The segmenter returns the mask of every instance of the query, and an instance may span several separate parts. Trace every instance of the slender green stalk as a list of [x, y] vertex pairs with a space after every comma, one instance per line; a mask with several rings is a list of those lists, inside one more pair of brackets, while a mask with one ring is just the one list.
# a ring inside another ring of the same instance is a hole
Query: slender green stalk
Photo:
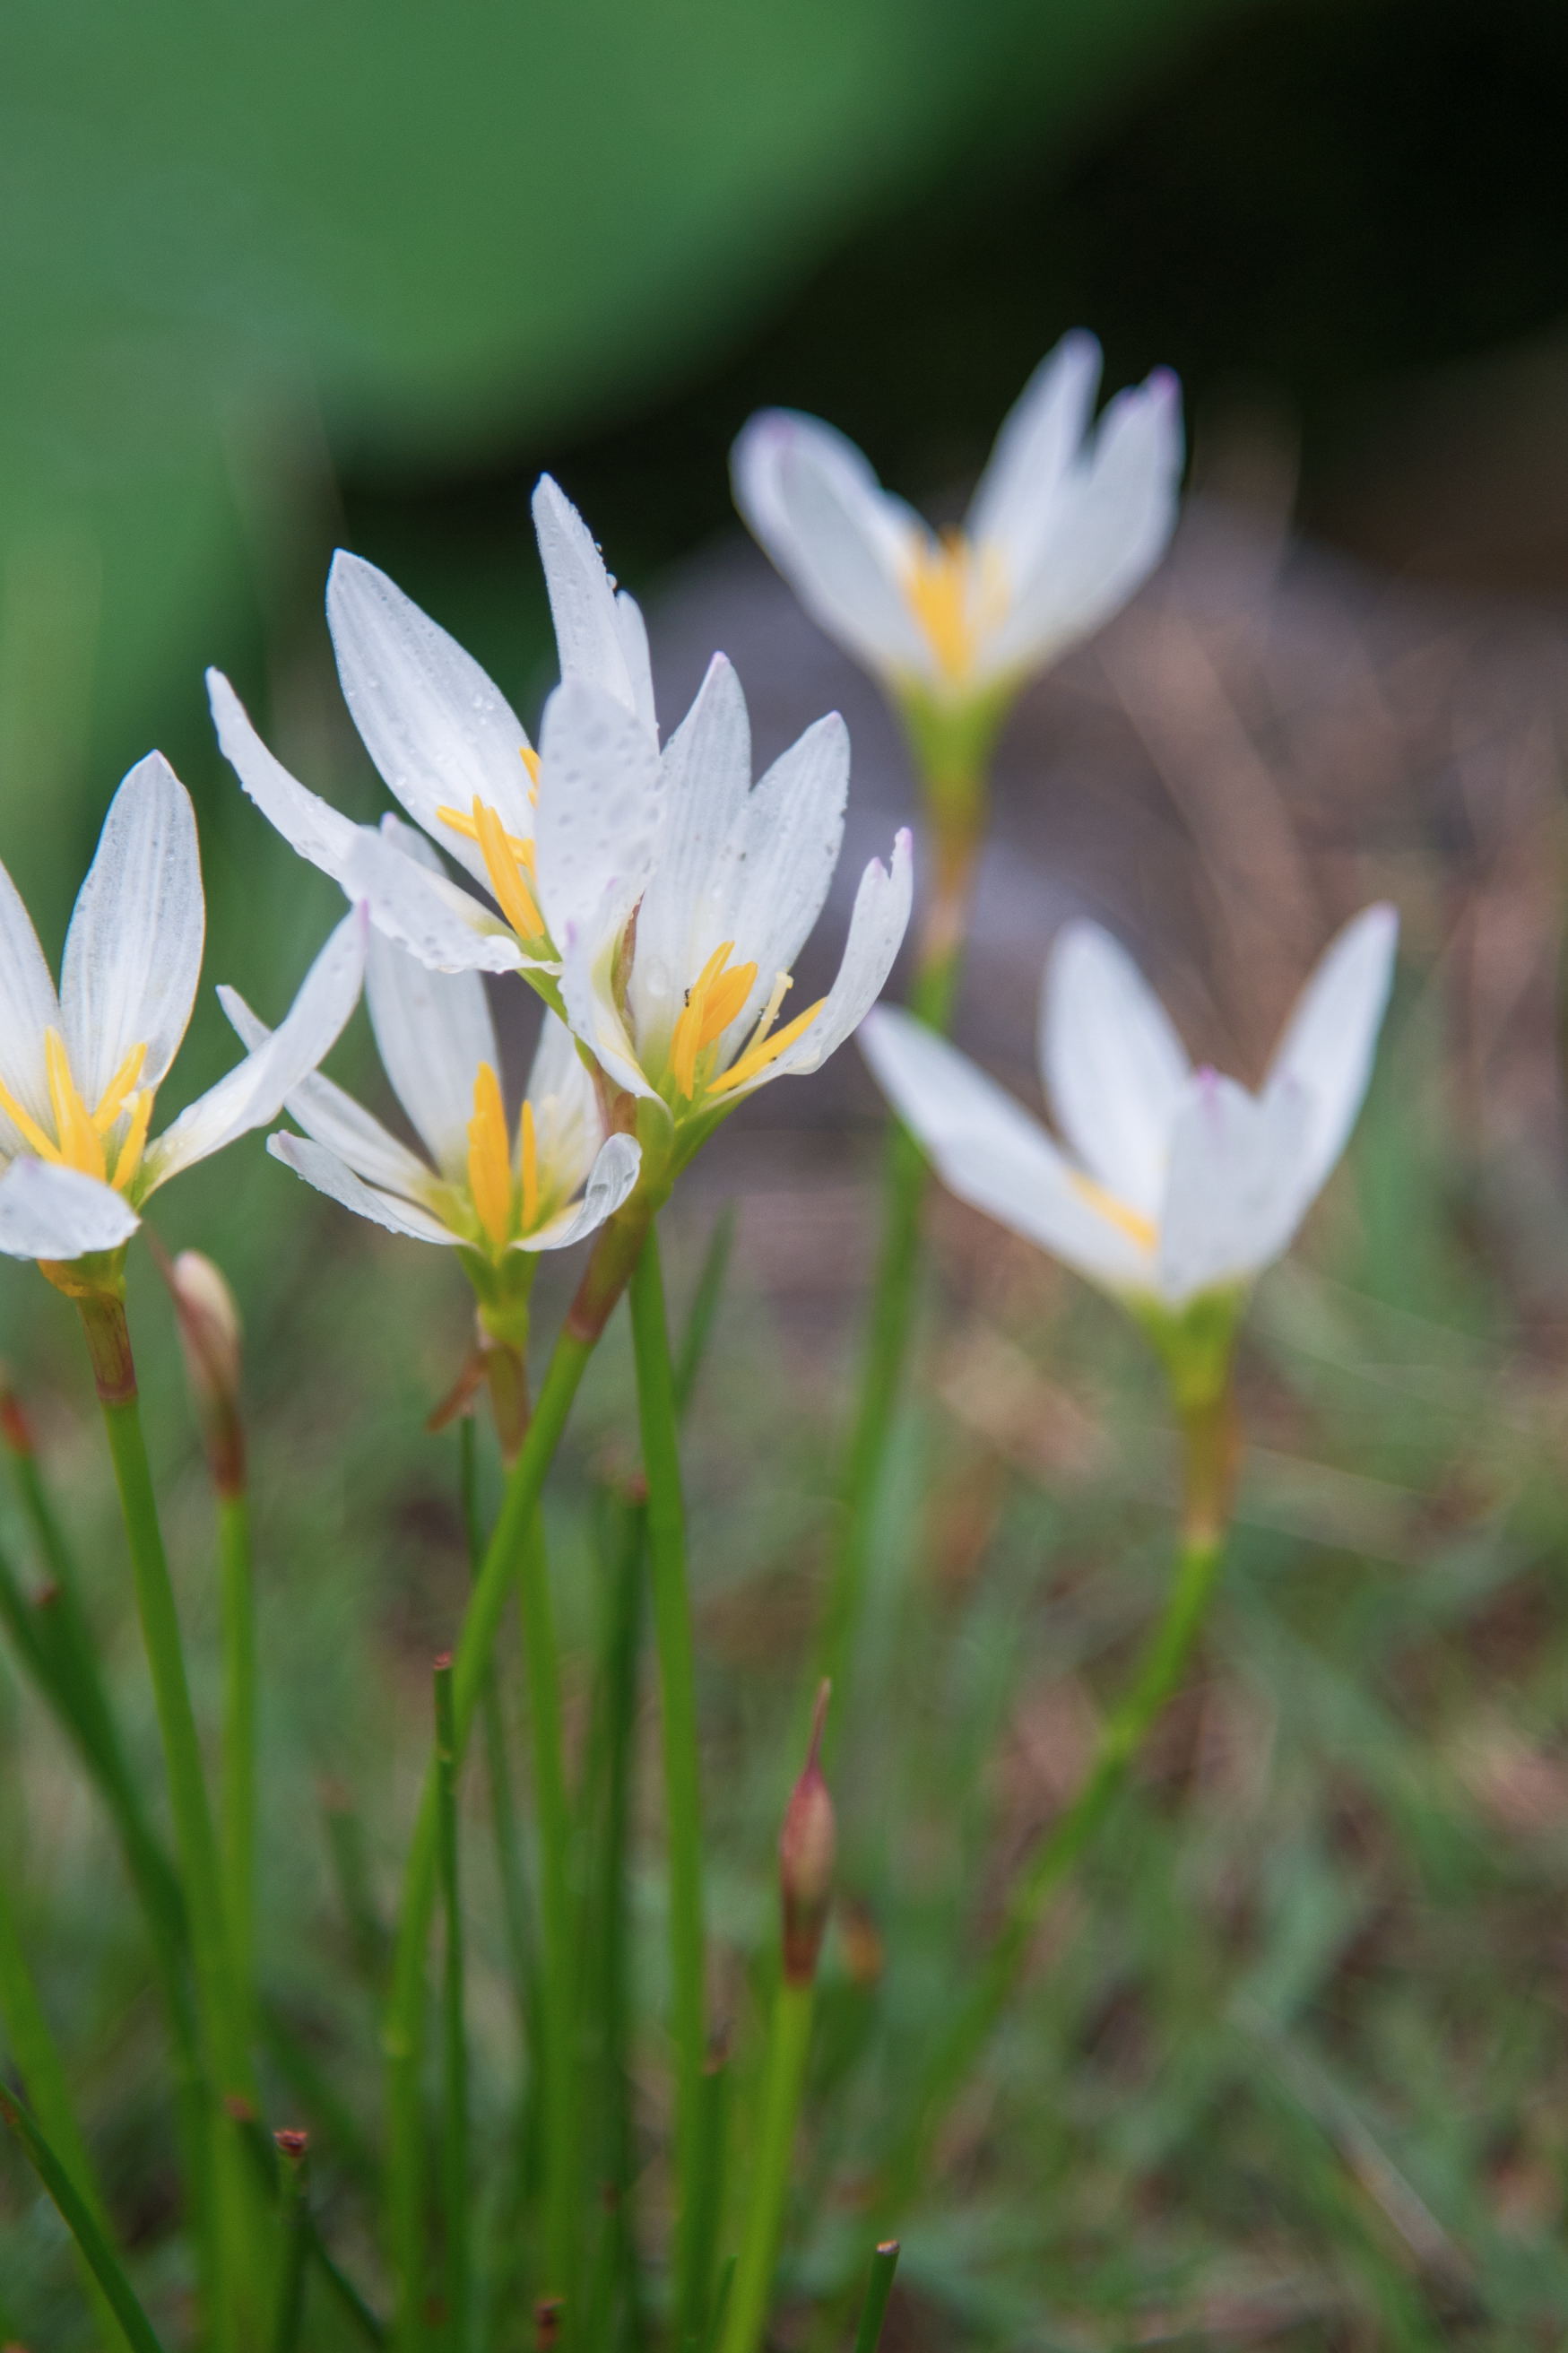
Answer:
[[877, 2353], [900, 2249], [898, 2240], [880, 2242], [874, 2251], [864, 2300], [855, 2341], [854, 2353]]
[[919, 2189], [932, 2139], [1011, 1997], [1043, 1913], [1106, 1818], [1156, 1719], [1176, 1690], [1207, 1615], [1224, 1555], [1233, 1451], [1228, 1377], [1223, 1389], [1183, 1409], [1187, 1499], [1173, 1574], [1164, 1607], [1138, 1660], [1131, 1683], [1102, 1725], [1090, 1768], [1078, 1794], [1044, 1837], [1013, 1886], [996, 1938], [964, 1998], [958, 2003], [920, 2079], [911, 2116], [901, 2132], [882, 2208], [889, 2216], [900, 2213]]
[[66, 2223], [133, 2353], [163, 2353], [163, 2348], [105, 2235], [72, 2179], [32, 2115], [15, 2094], [0, 2084], [0, 2115], [26, 2152], [45, 2189]]
[[[326, 2246], [307, 2198], [289, 2212], [306, 2240], [309, 2254], [342, 2310], [365, 2343], [375, 2348], [386, 2343], [387, 2328], [348, 2277]], [[287, 2203], [279, 2160], [280, 2146], [288, 2141], [303, 2142], [307, 2137], [297, 2134], [267, 2135], [254, 2118], [243, 2118], [239, 2125], [241, 2144], [249, 2159], [255, 2181], [270, 2203]]]
[[253, 1560], [248, 1496], [244, 1488], [218, 1494], [218, 1525], [224, 1693], [221, 1800], [221, 1845], [227, 1921], [237, 1998], [242, 2005], [242, 2028], [248, 2041], [253, 2031], [255, 1958], [257, 1670]]
[[[867, 1323], [816, 1672], [831, 1682], [840, 1699], [834, 1723], [846, 1721], [848, 1682], [881, 1509], [918, 1297], [921, 1215], [928, 1180], [927, 1162], [913, 1136], [895, 1121], [888, 1135], [880, 1245]], [[923, 911], [910, 1009], [940, 1033], [950, 1027], [958, 985], [986, 797], [984, 765], [995, 723], [994, 718], [954, 739], [952, 729], [920, 723], [907, 712], [935, 851], [933, 879]]]
[[272, 2353], [297, 2353], [305, 2316], [311, 2238], [308, 2198], [308, 2142], [303, 2133], [284, 2133], [276, 2137], [281, 2158], [280, 2265], [278, 2299], [272, 2337]]
[[245, 2343], [252, 2333], [244, 2308], [253, 2300], [248, 2239], [252, 2209], [238, 2161], [231, 2116], [256, 2108], [244, 2006], [233, 1964], [220, 1855], [208, 1799], [173, 1589], [142, 1426], [132, 1356], [122, 1303], [107, 1292], [79, 1297], [119, 1492], [163, 1744], [196, 1988], [198, 2031], [208, 2090], [213, 2101], [212, 2137], [218, 2289], [217, 2326], [222, 2343]]
[[[486, 1775], [489, 1797], [497, 1879], [500, 1890], [507, 1949], [528, 2052], [537, 2051], [539, 2032], [539, 1989], [529, 1893], [524, 1867], [505, 1722], [497, 1674], [493, 1669], [485, 1681], [481, 1701]], [[461, 1505], [471, 1578], [478, 1579], [485, 1549], [479, 1510], [476, 1428], [472, 1415], [464, 1415], [459, 1423]]]
[[798, 2116], [809, 2049], [815, 1991], [813, 1978], [798, 1980], [786, 1971], [777, 1987], [755, 2134], [755, 2158], [735, 2275], [728, 2304], [720, 2353], [757, 2353], [766, 2321], [784, 2220]]
[[468, 2075], [465, 2006], [465, 1969], [458, 1837], [457, 1748], [450, 1656], [442, 1656], [435, 1669], [436, 1740], [439, 1873], [445, 1918], [445, 1957], [442, 2002], [445, 2089], [445, 2126], [443, 2138], [446, 2245], [445, 2284], [448, 2343], [452, 2353], [467, 2353], [469, 2327], [470, 2262], [468, 2125]]
[[701, 2121], [703, 2073], [707, 2054], [704, 1911], [697, 1706], [675, 1393], [656, 1232], [650, 1228], [630, 1282], [630, 1301], [645, 1474], [647, 1485], [647, 1526], [653, 1622], [662, 1698], [662, 1744], [668, 1855], [670, 1966], [676, 2068], [675, 2143], [678, 2201], [676, 2266], [676, 2342], [701, 2333], [708, 2296], [710, 2246], [703, 2241]]
[[[639, 1250], [648, 1209], [635, 1198], [602, 1229], [582, 1283], [551, 1356], [525, 1438], [508, 1475], [500, 1513], [467, 1607], [454, 1658], [454, 1707], [457, 1756], [462, 1759], [507, 1601], [534, 1523], [543, 1483], [584, 1371]], [[437, 1795], [433, 1774], [427, 1777], [405, 1863], [384, 2037], [387, 2065], [386, 2233], [396, 2288], [394, 2341], [401, 2353], [413, 2353], [424, 2342], [423, 2125], [419, 2079], [426, 2008], [426, 1954], [437, 1889]]]
[[[0, 2021], [14, 2064], [18, 2071], [40, 2123], [83, 2203], [100, 2230], [108, 2235], [108, 2219], [77, 2118], [58, 2046], [45, 2013], [18, 1935], [8, 1886], [0, 1879]], [[89, 2268], [89, 2291], [114, 2335], [121, 2334], [94, 2275]]]

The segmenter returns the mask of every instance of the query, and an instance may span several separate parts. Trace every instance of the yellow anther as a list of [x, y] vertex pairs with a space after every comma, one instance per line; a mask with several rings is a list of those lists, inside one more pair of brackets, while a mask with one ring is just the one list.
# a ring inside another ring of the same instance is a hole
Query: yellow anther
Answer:
[[32, 1150], [44, 1159], [57, 1162], [61, 1155], [52, 1139], [47, 1136], [37, 1123], [4, 1084], [0, 1082], [0, 1109], [19, 1131]]
[[1158, 1245], [1158, 1229], [1154, 1221], [1128, 1206], [1093, 1178], [1076, 1169], [1068, 1172], [1074, 1187], [1086, 1203], [1142, 1249], [1152, 1252]]
[[540, 1195], [535, 1116], [531, 1103], [525, 1099], [521, 1110], [520, 1127], [521, 1208], [521, 1232], [531, 1234], [538, 1223]]
[[780, 1030], [763, 1039], [759, 1038], [721, 1076], [710, 1082], [709, 1093], [719, 1094], [748, 1082], [764, 1070], [808, 1029], [826, 1001], [826, 997], [816, 1002]]
[[970, 610], [972, 567], [969, 547], [960, 533], [949, 532], [937, 543], [917, 539], [909, 554], [905, 593], [940, 669], [953, 680], [963, 678], [972, 666], [974, 649], [974, 630]]
[[58, 1145], [58, 1155], [65, 1164], [103, 1182], [107, 1176], [107, 1166], [102, 1141], [83, 1101], [71, 1071], [68, 1051], [61, 1033], [51, 1028], [46, 1032], [45, 1044], [48, 1089]]
[[125, 1108], [136, 1086], [146, 1060], [147, 1047], [144, 1041], [132, 1047], [122, 1060], [92, 1116], [92, 1124], [100, 1135], [105, 1134]]
[[524, 870], [531, 873], [536, 854], [533, 841], [507, 832], [497, 811], [476, 796], [470, 816], [446, 806], [437, 809], [439, 819], [466, 839], [476, 840], [481, 851], [490, 887], [505, 918], [521, 940], [531, 941], [543, 936], [544, 923], [531, 892], [522, 878]]
[[741, 1011], [755, 981], [757, 967], [754, 961], [725, 970], [710, 986], [707, 992], [699, 1040], [699, 1049], [705, 1048], [718, 1039]]
[[542, 765], [540, 753], [525, 745], [521, 748], [521, 756], [530, 779], [530, 802], [537, 805], [538, 790]]
[[118, 1152], [113, 1183], [117, 1189], [124, 1190], [139, 1167], [145, 1148], [153, 1101], [153, 1089], [143, 1089], [136, 1099], [130, 1126]]
[[495, 1250], [503, 1250], [512, 1236], [512, 1175], [506, 1122], [499, 1078], [489, 1061], [479, 1063], [475, 1074], [473, 1115], [468, 1124], [468, 1172], [470, 1195], [482, 1229]]
[[687, 993], [686, 1005], [676, 1024], [670, 1045], [670, 1069], [679, 1092], [689, 1098], [696, 1092], [696, 1060], [705, 1040], [704, 1032], [711, 991], [722, 973], [735, 944], [731, 940], [717, 947]]

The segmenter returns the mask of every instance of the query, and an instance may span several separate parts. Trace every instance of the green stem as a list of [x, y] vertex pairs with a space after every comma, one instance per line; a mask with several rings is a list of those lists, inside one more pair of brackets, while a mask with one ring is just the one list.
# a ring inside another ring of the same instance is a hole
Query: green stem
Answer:
[[647, 1491], [647, 1522], [652, 1613], [661, 1688], [662, 1745], [668, 1852], [670, 1963], [676, 2069], [675, 2146], [678, 2194], [675, 2342], [679, 2345], [702, 2330], [710, 2253], [702, 2238], [702, 2082], [706, 2054], [705, 1937], [697, 1706], [676, 1401], [657, 1238], [651, 1227], [630, 1280], [630, 1302], [641, 1435]]
[[874, 2252], [855, 2341], [854, 2353], [877, 2353], [900, 2249], [897, 2240], [879, 2243]]
[[224, 1683], [224, 1712], [221, 1795], [222, 1855], [229, 1941], [246, 2042], [252, 2034], [255, 1978], [255, 1900], [257, 1678], [254, 1582], [249, 1504], [246, 1490], [219, 1493], [217, 1505]]
[[[9, 1889], [0, 1879], [0, 2025], [39, 2123], [95, 2224], [108, 2236], [107, 2216], [76, 2116], [58, 2046], [45, 2013], [17, 1932]], [[89, 2291], [96, 2305], [105, 2303], [96, 2278], [89, 2267]]]
[[1153, 1724], [1179, 1684], [1208, 1611], [1224, 1555], [1232, 1447], [1228, 1379], [1223, 1391], [1187, 1403], [1183, 1410], [1187, 1501], [1173, 1575], [1164, 1608], [1140, 1656], [1130, 1685], [1101, 1727], [1090, 1769], [1077, 1795], [1040, 1842], [1013, 1886], [999, 1932], [966, 1997], [959, 2003], [921, 2079], [881, 2208], [890, 2217], [903, 2211], [918, 2189], [934, 2136], [1012, 1994], [1043, 1914], [1110, 1810]]
[[[526, 1436], [508, 1475], [501, 1506], [479, 1576], [469, 1596], [454, 1658], [454, 1709], [457, 1756], [462, 1758], [507, 1602], [537, 1512], [543, 1483], [589, 1360], [635, 1261], [649, 1210], [637, 1198], [602, 1229], [579, 1291], [551, 1356]], [[384, 2038], [387, 2064], [387, 2243], [396, 2285], [394, 2341], [402, 2353], [412, 2353], [424, 2341], [423, 2124], [419, 2080], [426, 2000], [426, 1954], [437, 1889], [436, 1788], [433, 1776], [427, 1776], [405, 1869]]]
[[133, 1363], [122, 1303], [110, 1293], [91, 1292], [77, 1300], [94, 1368], [131, 1556], [137, 1602], [160, 1727], [195, 1981], [198, 2032], [212, 2110], [211, 2134], [219, 2341], [247, 2343], [253, 2333], [244, 2307], [253, 2301], [248, 2242], [252, 2208], [240, 2166], [232, 2117], [255, 2111], [257, 2101], [240, 1995], [230, 1949], [220, 1853], [211, 1815], [174, 1594], [141, 1420]]
[[468, 2076], [465, 2009], [465, 1970], [458, 1840], [457, 1747], [450, 1657], [444, 1657], [436, 1663], [435, 1681], [438, 1865], [445, 1918], [445, 1957], [442, 2002], [445, 2089], [445, 2126], [443, 2137], [446, 2246], [445, 2284], [448, 2342], [452, 2353], [466, 2353], [469, 2324], [469, 2236]]
[[809, 2047], [815, 1989], [813, 1978], [797, 1979], [785, 1973], [776, 1992], [756, 2131], [755, 2162], [733, 2284], [729, 2299], [720, 2353], [757, 2353], [766, 2322], [786, 2204], [796, 2128]]
[[163, 2348], [99, 2223], [35, 2118], [12, 2093], [0, 2084], [0, 2116], [20, 2142], [43, 2186], [68, 2227], [133, 2353], [163, 2353]]
[[536, 1515], [524, 1544], [520, 1588], [540, 1864], [542, 1955], [541, 2073], [545, 2272], [541, 2292], [546, 2299], [561, 2301], [566, 2341], [580, 2340], [578, 2239], [582, 2181], [578, 2058], [577, 1954], [574, 1915], [571, 1812], [567, 1791], [561, 1711], [560, 1667], [552, 1599], [542, 1530]]
[[281, 2266], [272, 2343], [273, 2353], [297, 2353], [305, 2314], [309, 2256], [312, 2242], [308, 2198], [308, 2153], [303, 2136], [289, 2135], [282, 2147], [280, 2224]]
[[[848, 1721], [848, 1683], [884, 1494], [918, 1296], [921, 1218], [929, 1166], [910, 1132], [895, 1121], [888, 1137], [879, 1253], [868, 1307], [853, 1423], [844, 1473], [839, 1526], [829, 1565], [827, 1596], [814, 1680], [830, 1680], [837, 1700], [826, 1737], [831, 1749], [835, 1725]], [[940, 859], [938, 886], [925, 913], [910, 1009], [940, 1033], [949, 1029], [959, 980], [978, 833], [971, 828], [950, 838]]]

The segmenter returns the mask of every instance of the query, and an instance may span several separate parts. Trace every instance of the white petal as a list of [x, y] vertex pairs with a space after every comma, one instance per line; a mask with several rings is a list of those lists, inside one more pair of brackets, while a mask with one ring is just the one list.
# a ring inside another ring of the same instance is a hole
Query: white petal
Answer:
[[[28, 913], [5, 869], [0, 864], [0, 1082], [49, 1134], [53, 1126], [47, 1083], [45, 1039], [47, 1029], [62, 1026], [54, 984]], [[0, 1150], [26, 1150], [25, 1143], [9, 1120], [0, 1113]]]
[[1178, 1035], [1132, 960], [1107, 933], [1090, 923], [1066, 925], [1053, 946], [1043, 980], [1040, 1010], [1040, 1060], [1046, 1091], [1060, 1130], [1087, 1169], [1117, 1198], [1144, 1217], [1157, 1218], [1164, 1195], [1173, 1125], [1183, 1103], [1191, 1065]]
[[476, 661], [373, 565], [341, 550], [332, 560], [326, 606], [344, 698], [371, 757], [395, 796], [418, 825], [480, 880], [486, 875], [482, 853], [437, 815], [442, 807], [468, 814], [476, 797], [498, 810], [507, 829], [524, 839], [532, 833], [529, 776], [521, 756], [529, 739], [505, 698]]
[[693, 704], [663, 752], [666, 807], [657, 860], [638, 911], [636, 952], [630, 981], [631, 1008], [641, 1038], [662, 1044], [680, 1010], [686, 989], [717, 944], [734, 934], [721, 928], [728, 903], [727, 878], [731, 830], [744, 809], [751, 788], [751, 741], [748, 712], [740, 681], [725, 656], [714, 655]]
[[1035, 554], [1033, 569], [1013, 581], [1011, 609], [984, 648], [984, 667], [994, 676], [1038, 664], [1093, 632], [1127, 601], [1165, 552], [1175, 522], [1183, 450], [1178, 385], [1169, 374], [1160, 370], [1142, 386], [1121, 394], [1105, 412], [1086, 459], [1063, 480]]
[[552, 691], [545, 709], [542, 729], [542, 764], [536, 826], [536, 898], [555, 944], [590, 920], [618, 933], [644, 892], [652, 865], [664, 805], [664, 778], [656, 741], [626, 704], [597, 687], [569, 681]]
[[500, 1072], [500, 1059], [485, 986], [478, 972], [434, 972], [379, 934], [372, 934], [366, 963], [366, 1001], [384, 1068], [397, 1097], [439, 1169], [449, 1176], [466, 1166], [468, 1124], [473, 1115], [475, 1075], [482, 1061]]
[[778, 973], [791, 971], [821, 912], [841, 852], [851, 753], [847, 731], [837, 712], [816, 723], [776, 761], [748, 797], [730, 834], [720, 887], [729, 902], [715, 909], [716, 936], [698, 944], [707, 954], [723, 939], [734, 939], [738, 960], [757, 962], [757, 977], [748, 999], [727, 1035], [731, 1047], [749, 1032], [771, 994]]
[[1380, 903], [1368, 908], [1345, 925], [1325, 952], [1305, 987], [1277, 1050], [1265, 1090], [1266, 1096], [1288, 1082], [1300, 1087], [1306, 1107], [1307, 1132], [1300, 1172], [1303, 1208], [1316, 1195], [1342, 1152], [1363, 1100], [1393, 979], [1398, 927], [1397, 914], [1391, 906]]
[[[310, 1135], [374, 1187], [417, 1201], [432, 1181], [428, 1168], [413, 1152], [342, 1089], [317, 1071], [309, 1074], [286, 1096], [284, 1108]], [[224, 1011], [248, 1050], [263, 1046], [272, 1034], [234, 989], [221, 986], [216, 992]]]
[[296, 780], [262, 743], [227, 679], [211, 668], [206, 673], [209, 700], [220, 746], [248, 797], [297, 852], [338, 881], [358, 830], [353, 822]]
[[1094, 336], [1081, 330], [1069, 332], [1041, 362], [1003, 424], [966, 518], [966, 534], [973, 543], [992, 545], [1002, 554], [1014, 582], [1031, 573], [1064, 476], [1077, 458], [1101, 373], [1101, 352]]
[[110, 1187], [77, 1170], [26, 1156], [15, 1160], [0, 1178], [0, 1251], [19, 1259], [68, 1261], [87, 1253], [117, 1250], [136, 1229], [140, 1220], [128, 1202]]
[[1199, 1071], [1191, 1079], [1173, 1130], [1169, 1185], [1160, 1235], [1160, 1288], [1168, 1303], [1177, 1308], [1205, 1290], [1252, 1279], [1282, 1252], [1293, 1235], [1304, 1207], [1300, 1179], [1307, 1126], [1306, 1104], [1299, 1089], [1289, 1082], [1262, 1101], [1211, 1071]]
[[351, 898], [366, 905], [377, 931], [432, 969], [442, 972], [525, 970], [535, 961], [525, 956], [510, 928], [489, 908], [445, 876], [411, 859], [391, 837], [372, 828], [360, 828], [344, 859], [341, 881]]
[[592, 1166], [582, 1202], [534, 1235], [521, 1240], [516, 1247], [531, 1251], [563, 1248], [596, 1229], [623, 1204], [635, 1187], [640, 1170], [641, 1146], [635, 1139], [618, 1133], [605, 1140]]
[[558, 984], [570, 1027], [612, 1082], [640, 1096], [656, 1099], [656, 1092], [643, 1073], [637, 1050], [615, 997], [613, 981], [616, 951], [615, 939], [602, 921], [590, 917], [580, 930], [567, 931]]
[[140, 1043], [147, 1048], [138, 1084], [156, 1087], [168, 1071], [188, 1024], [202, 963], [205, 913], [195, 818], [188, 795], [162, 754], [153, 752], [128, 772], [110, 806], [91, 866], [76, 901], [63, 958], [61, 1008], [73, 1075], [89, 1108], [96, 1107], [129, 1052]]
[[552, 609], [563, 681], [579, 681], [613, 696], [651, 729], [654, 723], [652, 687], [646, 637], [638, 609], [628, 596], [624, 612], [598, 548], [580, 513], [548, 474], [535, 487], [531, 510]]
[[905, 506], [884, 491], [860, 450], [831, 427], [794, 411], [768, 410], [752, 418], [737, 440], [731, 463], [736, 503], [750, 527], [819, 625], [873, 669], [923, 675], [932, 667], [929, 647], [912, 615], [905, 587], [916, 533], [924, 531]]
[[586, 1178], [605, 1139], [604, 1123], [593, 1075], [584, 1065], [573, 1032], [547, 1008], [525, 1092], [534, 1113], [542, 1183], [573, 1195]]
[[268, 1151], [322, 1193], [363, 1218], [398, 1235], [453, 1247], [461, 1239], [418, 1206], [363, 1183], [350, 1166], [319, 1144], [281, 1131], [268, 1138]]
[[1151, 1289], [1153, 1260], [1125, 1231], [1100, 1213], [1045, 1129], [967, 1058], [929, 1029], [900, 1010], [879, 1007], [864, 1024], [858, 1039], [869, 1067], [897, 1113], [929, 1153], [944, 1182], [962, 1198], [1097, 1282], [1117, 1289]]
[[356, 1004], [363, 978], [367, 927], [363, 912], [356, 909], [337, 926], [310, 968], [287, 1017], [264, 1044], [185, 1110], [148, 1151], [142, 1193], [149, 1192], [180, 1171], [277, 1116], [289, 1094], [331, 1049]]
[[766, 1078], [815, 1071], [863, 1021], [884, 987], [907, 928], [912, 898], [912, 849], [909, 829], [900, 830], [889, 869], [873, 860], [865, 870], [858, 888], [840, 969], [817, 1018], [763, 1075]]

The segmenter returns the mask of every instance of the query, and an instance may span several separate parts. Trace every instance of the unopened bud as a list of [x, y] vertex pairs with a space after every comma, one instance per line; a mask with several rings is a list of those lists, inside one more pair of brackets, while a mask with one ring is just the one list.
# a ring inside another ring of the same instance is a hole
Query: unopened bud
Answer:
[[832, 1801], [819, 1765], [819, 1750], [831, 1685], [825, 1680], [818, 1692], [807, 1760], [786, 1807], [779, 1844], [780, 1878], [783, 1920], [783, 1967], [788, 1984], [806, 1985], [814, 1978], [830, 1904], [837, 1844], [836, 1819]]
[[243, 1493], [246, 1482], [245, 1441], [240, 1409], [241, 1353], [239, 1315], [231, 1290], [218, 1268], [201, 1252], [188, 1250], [178, 1254], [168, 1270], [189, 1384], [202, 1423], [213, 1478], [220, 1494], [230, 1499]]
[[298, 2128], [282, 2128], [276, 2131], [273, 2136], [276, 2146], [285, 2160], [293, 2166], [302, 2163], [309, 2151], [310, 2137], [307, 2131]]
[[31, 1456], [35, 1449], [30, 1422], [7, 1372], [0, 1367], [0, 1440], [14, 1456], [24, 1458]]

